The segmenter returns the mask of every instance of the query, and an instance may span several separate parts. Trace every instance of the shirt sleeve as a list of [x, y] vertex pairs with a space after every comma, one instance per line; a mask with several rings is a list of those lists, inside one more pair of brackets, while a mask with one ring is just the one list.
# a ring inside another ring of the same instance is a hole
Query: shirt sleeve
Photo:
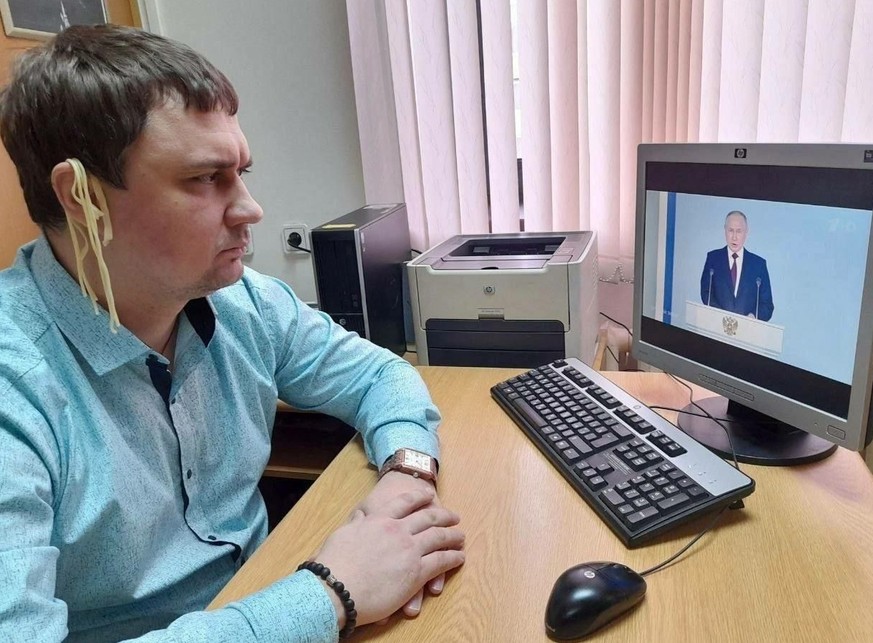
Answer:
[[279, 398], [298, 409], [322, 412], [338, 418], [362, 432], [367, 458], [378, 467], [398, 448], [411, 448], [439, 458], [437, 431], [440, 416], [421, 377], [412, 365], [389, 351], [345, 330], [324, 313], [316, 311], [303, 303], [283, 282], [259, 275], [255, 283], [264, 319], [276, 350], [276, 380]]
[[202, 641], [212, 643], [333, 643], [339, 640], [335, 609], [324, 587], [314, 575], [306, 571], [298, 572], [275, 583], [263, 590], [215, 611], [190, 612], [176, 620], [165, 630], [154, 631], [129, 641], [139, 643], [186, 643]]
[[[47, 424], [31, 405], [0, 379], [0, 454], [0, 578], [0, 640], [60, 641], [66, 636], [67, 610], [65, 603], [54, 597], [58, 549], [50, 545], [53, 520], [53, 489], [57, 483], [57, 449], [53, 447], [48, 430], [39, 430]], [[14, 419], [10, 412], [13, 407], [16, 411]]]
[[[0, 451], [0, 561], [0, 641], [62, 641], [69, 635], [67, 605], [55, 596], [58, 549], [51, 544], [54, 515], [53, 505], [56, 494], [63, 493], [61, 455], [50, 428], [52, 410], [34, 408], [23, 392], [0, 380]], [[145, 642], [276, 643], [283, 642], [329, 643], [338, 639], [335, 610], [324, 586], [310, 572], [297, 572], [244, 599], [217, 610], [191, 612], [173, 621], [166, 629], [153, 631], [135, 640]]]

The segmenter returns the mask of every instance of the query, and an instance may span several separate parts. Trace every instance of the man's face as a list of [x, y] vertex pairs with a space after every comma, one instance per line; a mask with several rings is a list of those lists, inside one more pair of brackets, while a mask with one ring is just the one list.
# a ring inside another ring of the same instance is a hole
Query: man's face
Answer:
[[250, 237], [249, 226], [262, 219], [263, 211], [250, 195], [241, 177], [251, 163], [248, 145], [235, 117], [222, 112], [200, 112], [171, 101], [151, 111], [146, 128], [126, 152], [125, 179], [127, 189], [121, 190], [107, 186], [106, 193], [115, 238], [104, 250], [113, 283], [126, 288], [139, 288], [142, 295], [184, 301], [203, 296], [240, 279], [243, 271], [242, 256]]
[[725, 237], [727, 245], [731, 252], [738, 252], [744, 245], [747, 235], [747, 227], [746, 220], [741, 215], [731, 215], [727, 217], [725, 224]]

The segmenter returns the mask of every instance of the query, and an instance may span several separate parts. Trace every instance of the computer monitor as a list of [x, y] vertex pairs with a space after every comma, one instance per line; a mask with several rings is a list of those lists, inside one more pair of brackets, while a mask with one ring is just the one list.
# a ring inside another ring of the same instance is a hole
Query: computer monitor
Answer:
[[717, 395], [700, 403], [714, 417], [727, 420], [719, 425], [691, 404], [679, 414], [679, 427], [723, 456], [731, 456], [728, 428], [739, 460], [759, 464], [796, 464], [824, 458], [839, 446], [858, 451], [871, 441], [871, 391], [873, 360], [873, 145], [821, 144], [646, 144], [639, 146], [638, 159], [633, 353], [638, 360], [711, 390]]

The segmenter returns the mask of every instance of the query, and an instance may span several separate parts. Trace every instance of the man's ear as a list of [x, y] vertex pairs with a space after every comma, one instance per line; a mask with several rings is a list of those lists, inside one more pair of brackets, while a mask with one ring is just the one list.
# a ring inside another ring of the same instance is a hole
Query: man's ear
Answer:
[[72, 189], [75, 182], [75, 174], [72, 166], [68, 161], [63, 161], [54, 166], [51, 175], [51, 183], [56, 196], [61, 206], [69, 217], [78, 222], [84, 224], [86, 220], [82, 206], [77, 203], [72, 195]]

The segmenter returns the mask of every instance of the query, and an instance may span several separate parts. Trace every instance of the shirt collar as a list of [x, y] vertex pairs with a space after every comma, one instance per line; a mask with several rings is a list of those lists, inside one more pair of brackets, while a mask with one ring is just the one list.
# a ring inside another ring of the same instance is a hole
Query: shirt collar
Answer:
[[[737, 251], [737, 260], [738, 262], [742, 261], [744, 254], [744, 246]], [[730, 262], [732, 259], [733, 252], [728, 245], [726, 248], [728, 259]]]
[[[112, 333], [109, 328], [108, 312], [100, 306], [96, 315], [90, 298], [83, 296], [79, 284], [56, 259], [47, 240], [42, 236], [36, 241], [32, 257], [31, 268], [34, 279], [51, 316], [60, 330], [88, 363], [99, 377], [133, 360], [143, 360], [152, 350], [125, 327], [120, 325], [117, 333]], [[211, 302], [204, 298], [190, 301], [185, 309], [190, 322], [206, 346], [215, 330], [215, 314]]]

